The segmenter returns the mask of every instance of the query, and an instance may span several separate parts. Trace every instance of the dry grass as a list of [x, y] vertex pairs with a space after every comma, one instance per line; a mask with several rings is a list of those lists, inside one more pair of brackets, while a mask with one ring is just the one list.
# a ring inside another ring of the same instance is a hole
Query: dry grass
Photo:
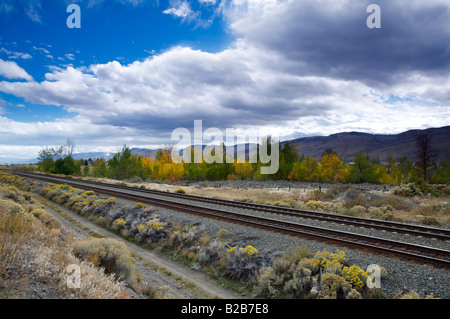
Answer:
[[[48, 288], [44, 291], [52, 291], [50, 298], [82, 298], [95, 299], [128, 298], [123, 282], [117, 281], [114, 276], [105, 274], [104, 270], [88, 262], [81, 261], [71, 253], [73, 244], [72, 236], [68, 236], [58, 219], [49, 213], [32, 194], [21, 191], [9, 184], [0, 184], [0, 298], [31, 298], [35, 295], [31, 291], [46, 284]], [[77, 289], [69, 289], [66, 282], [68, 275], [65, 268], [71, 264], [79, 265], [81, 272], [81, 287]], [[66, 236], [60, 236], [63, 232]]]
[[9, 268], [13, 266], [18, 258], [19, 252], [24, 245], [30, 238], [32, 234], [33, 220], [22, 212], [12, 212], [0, 207], [0, 281], [5, 275]]

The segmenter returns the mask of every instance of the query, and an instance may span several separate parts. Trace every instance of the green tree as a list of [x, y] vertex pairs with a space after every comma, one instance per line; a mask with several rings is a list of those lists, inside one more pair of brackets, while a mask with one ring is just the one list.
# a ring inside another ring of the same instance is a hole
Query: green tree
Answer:
[[40, 151], [38, 157], [38, 167], [40, 171], [43, 171], [48, 173], [52, 171], [54, 167], [54, 158], [55, 154], [53, 149], [48, 147], [46, 147]]
[[437, 172], [431, 177], [430, 182], [436, 184], [449, 184], [450, 182], [450, 164], [449, 162], [444, 160], [439, 163], [437, 170]]
[[54, 166], [52, 173], [56, 174], [73, 175], [76, 171], [77, 173], [77, 167], [76, 163], [72, 157], [73, 156], [67, 156], [64, 158], [60, 158], [55, 161]]
[[399, 162], [398, 167], [401, 173], [404, 177], [408, 177], [408, 176], [410, 173], [413, 166], [413, 161], [407, 157], [405, 156], [403, 156], [399, 158]]
[[107, 177], [108, 173], [108, 169], [107, 167], [106, 160], [103, 158], [99, 158], [94, 161], [92, 165], [93, 167], [93, 176], [96, 177]]
[[369, 160], [369, 156], [365, 153], [357, 153], [354, 158], [354, 164], [350, 166], [349, 181], [353, 183], [365, 183], [363, 182], [372, 183], [378, 183], [376, 176], [376, 167], [374, 163]]
[[298, 147], [298, 143], [293, 144], [292, 146], [289, 142], [285, 142], [280, 150], [280, 159], [279, 168], [278, 172], [273, 176], [277, 179], [289, 179], [295, 163], [299, 160]]
[[117, 179], [124, 179], [131, 178], [135, 173], [136, 165], [137, 161], [133, 158], [130, 149], [125, 144], [121, 151], [114, 155], [113, 158], [108, 161], [109, 168], [111, 177]]

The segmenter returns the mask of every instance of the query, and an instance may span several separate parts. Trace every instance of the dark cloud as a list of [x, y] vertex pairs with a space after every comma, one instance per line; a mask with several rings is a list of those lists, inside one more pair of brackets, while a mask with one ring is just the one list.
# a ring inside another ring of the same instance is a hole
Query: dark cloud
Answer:
[[305, 0], [289, 2], [274, 10], [266, 12], [261, 19], [244, 19], [235, 23], [234, 28], [243, 38], [248, 45], [253, 45], [265, 50], [275, 51], [291, 62], [287, 71], [303, 75], [319, 75], [342, 79], [357, 80], [372, 85], [390, 84], [395, 81], [397, 74], [414, 71], [439, 74], [448, 73], [450, 68], [450, 31], [449, 27], [450, 15], [450, 5], [440, 1], [394, 1], [380, 0], [375, 2], [381, 7], [381, 29], [369, 29], [366, 25], [366, 18], [371, 14], [366, 12], [367, 5], [374, 1], [357, 1], [321, 2]]

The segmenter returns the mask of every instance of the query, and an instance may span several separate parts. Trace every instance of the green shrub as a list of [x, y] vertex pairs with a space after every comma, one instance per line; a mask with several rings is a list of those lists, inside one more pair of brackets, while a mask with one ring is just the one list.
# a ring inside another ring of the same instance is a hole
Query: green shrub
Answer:
[[24, 212], [24, 208], [19, 204], [9, 199], [5, 200], [0, 199], [0, 211], [2, 211], [10, 213], [17, 213]]
[[441, 223], [437, 218], [429, 216], [426, 216], [422, 218], [421, 217], [420, 222], [421, 224], [431, 226], [441, 226]]
[[163, 221], [159, 215], [153, 214], [151, 217], [141, 224], [136, 228], [138, 232], [135, 236], [135, 238], [137, 241], [149, 244], [153, 243], [158, 242], [162, 239], [167, 237], [169, 231], [167, 227], [168, 223]]
[[225, 269], [224, 274], [231, 279], [243, 282], [256, 282], [257, 276], [258, 271], [265, 265], [263, 257], [258, 253], [257, 249], [251, 246], [247, 246], [244, 248], [239, 248], [233, 247], [227, 251], [227, 263]]
[[105, 273], [112, 274], [127, 279], [133, 275], [135, 268], [134, 264], [135, 260], [131, 257], [130, 252], [124, 243], [118, 241], [110, 238], [103, 238], [99, 239], [95, 238], [96, 239], [90, 239], [78, 241], [74, 245], [74, 254], [78, 257], [88, 261], [99, 267], [104, 267]]
[[35, 209], [31, 211], [31, 214], [39, 219], [43, 224], [49, 228], [54, 228], [59, 229], [61, 226], [61, 222], [55, 217], [49, 213], [48, 213], [43, 209]]
[[318, 289], [315, 289], [312, 295], [311, 294], [313, 287], [317, 286], [318, 278], [318, 270], [313, 259], [305, 258], [287, 258], [288, 252], [290, 251], [286, 251], [286, 254], [276, 258], [272, 265], [261, 270], [258, 277], [258, 284], [256, 288], [256, 293], [265, 298], [308, 298], [315, 297]]
[[221, 243], [217, 241], [213, 241], [207, 246], [199, 253], [199, 262], [203, 265], [218, 265], [222, 262], [221, 261], [225, 256], [225, 250], [222, 243]]
[[319, 295], [319, 299], [362, 299], [361, 295], [354, 289], [353, 289], [351, 284], [343, 277], [333, 273], [325, 273], [321, 275], [320, 285], [321, 289]]

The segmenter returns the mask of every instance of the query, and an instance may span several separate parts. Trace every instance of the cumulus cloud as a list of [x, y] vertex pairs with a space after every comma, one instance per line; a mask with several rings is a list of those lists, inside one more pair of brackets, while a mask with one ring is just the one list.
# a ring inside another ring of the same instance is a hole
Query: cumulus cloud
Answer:
[[9, 79], [24, 79], [28, 81], [32, 81], [33, 79], [28, 73], [15, 62], [13, 61], [5, 61], [1, 59], [0, 60], [0, 75]]
[[231, 15], [232, 29], [246, 44], [265, 50], [275, 51], [291, 62], [287, 71], [299, 74], [318, 75], [343, 79], [357, 80], [377, 87], [388, 86], [398, 81], [398, 75], [417, 71], [432, 74], [448, 74], [450, 70], [450, 53], [449, 46], [450, 30], [447, 25], [450, 18], [450, 3], [440, 0], [428, 1], [408, 0], [389, 1], [381, 0], [376, 2], [381, 8], [382, 29], [369, 29], [366, 25], [366, 19], [369, 14], [365, 12], [370, 0], [356, 1], [351, 0], [333, 1], [321, 1], [305, 0], [303, 1], [287, 1], [275, 6], [272, 1], [264, 1], [258, 5], [253, 1], [242, 1], [248, 5], [244, 15]]
[[12, 120], [0, 115], [0, 162], [4, 159], [31, 159], [36, 157], [38, 152], [43, 146], [48, 145], [64, 144], [68, 138], [72, 139], [76, 136], [77, 152], [117, 152], [122, 145], [136, 142], [140, 145], [145, 145], [156, 148], [160, 143], [151, 135], [153, 132], [146, 134], [132, 128], [118, 127], [110, 125], [97, 125], [86, 119], [80, 117], [76, 117], [72, 119], [58, 119], [53, 121], [43, 122], [25, 123]]
[[[244, 133], [262, 131], [292, 138], [304, 134], [328, 134], [351, 130], [378, 133], [397, 133], [408, 129], [447, 125], [450, 117], [449, 38], [450, 5], [444, 0], [420, 1], [416, 0], [378, 1], [382, 11], [382, 29], [366, 28], [366, 8], [369, 1], [317, 1], [236, 0], [219, 2], [218, 7], [237, 39], [229, 49], [214, 53], [178, 46], [159, 54], [151, 54], [147, 59], [126, 65], [115, 61], [83, 67], [51, 67], [44, 81], [36, 82], [14, 62], [0, 63], [0, 73], [8, 79], [26, 79], [30, 81], [0, 81], [0, 92], [14, 95], [34, 104], [57, 105], [77, 114], [77, 119], [28, 124], [2, 119], [1, 125], [12, 129], [0, 131], [1, 138], [24, 143], [24, 136], [34, 134], [44, 140], [64, 135], [76, 140], [79, 146], [88, 140], [86, 132], [92, 137], [88, 145], [95, 146], [103, 143], [143, 145], [170, 143], [170, 132], [177, 127], [191, 128], [195, 119], [203, 120], [204, 127], [237, 128]], [[194, 13], [188, 1], [173, 1], [164, 13], [188, 20]]]

